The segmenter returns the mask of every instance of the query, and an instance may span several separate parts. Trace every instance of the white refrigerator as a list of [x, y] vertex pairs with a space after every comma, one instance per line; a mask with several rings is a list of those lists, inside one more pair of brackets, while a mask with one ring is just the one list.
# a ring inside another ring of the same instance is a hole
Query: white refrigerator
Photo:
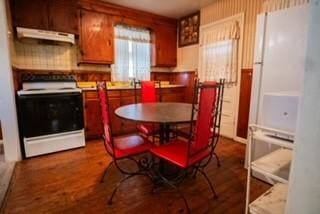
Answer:
[[[292, 94], [299, 94], [302, 88], [305, 59], [305, 55], [307, 42], [308, 18], [308, 5], [293, 7], [288, 9], [271, 12], [258, 15], [257, 20], [254, 62], [253, 81], [250, 107], [249, 124], [255, 124], [264, 126], [268, 126], [265, 122], [266, 120], [270, 124], [277, 124], [277, 117], [274, 122], [267, 117], [277, 115], [265, 115], [268, 113], [277, 112], [277, 108], [275, 111], [265, 111], [267, 102], [265, 98], [267, 94], [285, 94], [288, 92], [289, 101]], [[253, 159], [256, 159], [276, 149], [268, 144], [259, 142], [253, 144]], [[286, 105], [286, 108], [298, 108], [290, 104], [283, 100], [278, 104], [268, 106], [281, 106]], [[295, 112], [297, 109], [288, 109], [288, 112]], [[295, 123], [288, 126], [295, 127]], [[257, 176], [265, 181], [264, 177]], [[292, 117], [289, 121], [295, 121]], [[277, 127], [269, 127], [272, 128], [279, 128]]]

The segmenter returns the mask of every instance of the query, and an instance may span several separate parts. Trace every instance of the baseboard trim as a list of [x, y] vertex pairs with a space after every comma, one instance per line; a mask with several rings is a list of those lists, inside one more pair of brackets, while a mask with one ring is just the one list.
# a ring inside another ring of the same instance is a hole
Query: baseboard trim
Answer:
[[234, 139], [234, 140], [243, 144], [247, 144], [247, 139], [240, 137], [236, 136]]

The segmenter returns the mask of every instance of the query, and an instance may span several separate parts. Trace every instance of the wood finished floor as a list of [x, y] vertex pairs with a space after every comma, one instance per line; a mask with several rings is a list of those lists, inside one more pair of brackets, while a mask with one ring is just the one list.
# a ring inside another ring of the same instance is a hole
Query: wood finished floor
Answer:
[[[185, 207], [183, 202], [175, 192], [167, 187], [156, 194], [151, 194], [152, 185], [149, 180], [143, 177], [135, 177], [123, 184], [116, 195], [112, 206], [107, 205], [107, 199], [116, 183], [121, 178], [115, 167], [111, 168], [103, 183], [99, 182], [105, 168], [111, 159], [105, 152], [102, 141], [90, 141], [85, 148], [68, 151], [25, 160], [16, 164], [16, 168], [8, 191], [6, 200], [2, 207], [2, 213], [140, 213], [185, 213]], [[246, 171], [243, 167], [245, 146], [228, 139], [221, 139], [216, 152], [220, 157], [222, 166], [218, 168], [215, 161], [211, 162], [206, 171], [214, 185], [219, 197], [216, 201], [212, 199], [211, 193], [205, 180], [200, 174], [195, 180], [189, 180], [181, 185], [193, 213], [244, 213], [246, 178]], [[252, 192], [253, 199], [270, 187], [264, 183], [253, 179]]]

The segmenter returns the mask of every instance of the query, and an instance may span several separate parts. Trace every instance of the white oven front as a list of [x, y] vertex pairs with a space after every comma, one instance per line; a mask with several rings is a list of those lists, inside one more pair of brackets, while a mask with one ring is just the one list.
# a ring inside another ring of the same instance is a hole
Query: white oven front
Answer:
[[23, 138], [25, 156], [27, 157], [31, 157], [40, 155], [45, 154], [61, 151], [85, 146], [85, 142], [84, 129], [81, 130], [56, 134], [46, 135], [38, 137]]

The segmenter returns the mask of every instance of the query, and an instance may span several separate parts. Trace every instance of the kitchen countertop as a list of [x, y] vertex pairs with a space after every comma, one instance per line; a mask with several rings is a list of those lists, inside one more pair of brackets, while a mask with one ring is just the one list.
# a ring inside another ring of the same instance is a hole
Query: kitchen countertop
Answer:
[[[78, 82], [78, 87], [80, 88], [84, 91], [95, 91], [96, 89], [96, 88], [95, 84], [92, 84], [84, 82]], [[107, 89], [110, 90], [127, 90], [134, 89], [134, 87], [129, 85], [118, 85], [114, 86], [107, 86]], [[184, 85], [174, 84], [165, 84], [160, 86], [162, 87], [160, 88], [178, 88], [185, 87]]]

